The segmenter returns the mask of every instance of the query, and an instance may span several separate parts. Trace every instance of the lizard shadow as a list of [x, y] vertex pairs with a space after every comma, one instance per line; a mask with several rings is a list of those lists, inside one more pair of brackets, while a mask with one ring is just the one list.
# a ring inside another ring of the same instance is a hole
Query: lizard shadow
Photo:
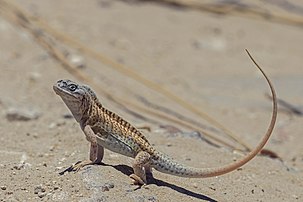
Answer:
[[[194, 192], [179, 186], [157, 179], [153, 177], [152, 173], [147, 173], [147, 180], [148, 184], [154, 184], [161, 187], [162, 186], [168, 187], [182, 194], [183, 194], [199, 199], [206, 201], [212, 202], [216, 202], [217, 200], [211, 198], [205, 195], [197, 193]], [[133, 171], [132, 167], [125, 165], [120, 164], [118, 165], [111, 165], [103, 163], [100, 165], [104, 166], [108, 166], [112, 167], [117, 170], [128, 176], [132, 174], [133, 172]], [[140, 188], [141, 187], [137, 188], [140, 189]]]
[[[153, 177], [152, 173], [148, 173], [146, 174], [147, 178], [147, 183], [150, 184], [154, 184], [158, 186], [163, 186], [168, 187], [182, 194], [183, 194], [199, 199], [206, 201], [212, 202], [216, 202], [217, 200], [211, 198], [205, 195], [193, 192], [182, 187], [175, 185], [169, 183], [155, 178]], [[113, 168], [128, 176], [132, 174], [133, 172], [133, 168], [129, 166], [121, 164], [116, 165], [112, 165], [108, 164], [102, 162], [102, 163], [98, 164], [101, 166], [108, 166]], [[70, 166], [63, 171], [59, 173], [59, 175], [63, 175], [66, 172], [73, 172], [73, 166]], [[141, 188], [142, 187], [139, 187], [134, 190], [137, 190]], [[80, 161], [75, 164], [82, 162]]]

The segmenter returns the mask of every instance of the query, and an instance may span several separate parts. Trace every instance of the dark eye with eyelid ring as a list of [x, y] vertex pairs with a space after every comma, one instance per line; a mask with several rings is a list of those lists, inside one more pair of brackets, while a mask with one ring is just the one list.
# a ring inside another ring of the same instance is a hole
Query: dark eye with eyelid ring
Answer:
[[75, 91], [77, 89], [77, 85], [73, 84], [70, 84], [68, 87], [70, 91]]

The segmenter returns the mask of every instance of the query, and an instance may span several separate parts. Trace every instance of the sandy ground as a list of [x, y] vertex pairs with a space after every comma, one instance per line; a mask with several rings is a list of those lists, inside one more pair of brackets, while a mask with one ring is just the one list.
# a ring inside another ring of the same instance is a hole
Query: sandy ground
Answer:
[[[154, 179], [147, 188], [138, 189], [129, 182], [131, 159], [106, 151], [104, 161], [108, 166], [90, 166], [76, 173], [57, 174], [68, 166], [78, 161], [88, 158], [88, 143], [74, 119], [69, 117], [69, 111], [52, 89], [52, 85], [59, 79], [66, 78], [77, 80], [74, 76], [65, 71], [58, 62], [43, 49], [26, 30], [11, 24], [5, 18], [0, 17], [0, 109], [2, 116], [0, 123], [0, 201], [179, 201], [303, 201], [303, 132], [302, 117], [290, 114], [281, 109], [273, 135], [266, 147], [280, 156], [282, 160], [259, 156], [239, 170], [223, 176], [205, 179], [190, 179], [176, 177], [154, 172]], [[222, 123], [244, 141], [252, 147], [256, 145], [266, 130], [270, 118], [271, 102], [263, 95], [269, 91], [265, 82], [243, 50], [248, 48], [273, 81], [279, 97], [299, 107], [303, 106], [303, 79], [302, 59], [303, 47], [302, 28], [294, 26], [234, 16], [224, 16], [150, 3], [128, 3], [117, 1], [32, 1], [17, 0], [16, 4], [46, 22], [52, 27], [77, 39], [87, 46], [125, 65], [191, 103]], [[117, 113], [136, 126], [149, 125], [152, 130], [144, 133], [156, 149], [160, 150], [189, 165], [199, 167], [220, 166], [243, 156], [223, 148], [217, 148], [188, 134], [193, 131], [175, 125], [185, 132], [174, 134], [163, 129], [159, 125], [174, 124], [153, 117], [146, 113], [136, 111], [158, 122], [148, 122], [130, 114], [103, 96], [102, 92], [96, 91], [104, 106]], [[142, 104], [138, 99], [138, 94], [151, 102], [167, 107], [203, 123], [202, 119], [189, 112], [163, 96], [103, 64], [83, 55], [79, 51], [74, 50], [75, 59], [85, 66], [81, 70], [89, 75], [99, 85], [121, 99]], [[28, 121], [17, 120], [16, 114], [27, 117]]]

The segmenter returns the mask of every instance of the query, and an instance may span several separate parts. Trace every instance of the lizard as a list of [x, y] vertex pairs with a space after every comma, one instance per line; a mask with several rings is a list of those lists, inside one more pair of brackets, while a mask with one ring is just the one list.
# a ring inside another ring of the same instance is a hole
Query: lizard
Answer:
[[191, 178], [201, 178], [219, 176], [230, 172], [237, 169], [245, 164], [255, 157], [261, 150], [269, 139], [274, 128], [277, 116], [277, 100], [275, 90], [270, 80], [263, 70], [256, 62], [247, 50], [246, 51], [250, 58], [265, 78], [269, 86], [272, 95], [273, 109], [270, 123], [267, 130], [260, 143], [251, 151], [243, 157], [236, 161], [221, 167], [205, 168], [199, 168], [189, 167], [178, 162], [167, 155], [156, 150], [141, 132], [128, 122], [116, 114], [103, 107], [93, 90], [88, 85], [82, 85], [67, 79], [58, 81], [52, 86], [55, 93], [60, 96], [80, 126], [90, 144], [89, 160], [80, 161], [70, 167], [68, 171], [78, 171], [84, 166], [102, 163], [105, 148], [112, 151], [135, 159], [132, 166], [134, 173], [129, 176], [133, 180], [133, 184], [142, 185], [147, 185], [146, 174], [151, 172], [152, 168], [160, 172], [177, 176]]

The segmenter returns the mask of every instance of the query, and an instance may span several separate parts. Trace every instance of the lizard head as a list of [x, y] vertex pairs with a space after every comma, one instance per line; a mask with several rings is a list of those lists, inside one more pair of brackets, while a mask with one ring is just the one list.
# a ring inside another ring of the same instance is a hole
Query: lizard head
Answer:
[[77, 84], [77, 83], [67, 79], [65, 80], [60, 80], [56, 82], [53, 86], [53, 88], [56, 94], [59, 95], [70, 110], [77, 121], [79, 122], [88, 115], [88, 112], [91, 106], [97, 99], [96, 95], [95, 94], [88, 86], [84, 85]]

